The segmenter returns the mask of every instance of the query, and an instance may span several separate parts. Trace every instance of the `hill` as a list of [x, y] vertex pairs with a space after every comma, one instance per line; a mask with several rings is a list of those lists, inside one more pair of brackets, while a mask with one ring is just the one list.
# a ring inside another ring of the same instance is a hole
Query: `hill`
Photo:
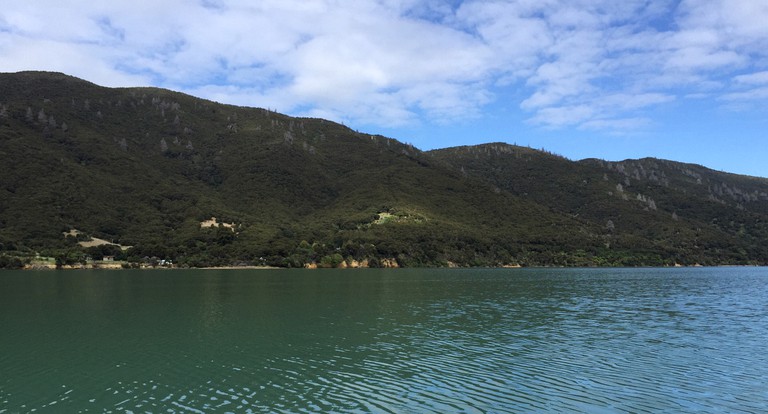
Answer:
[[[356, 132], [344, 126], [321, 119], [294, 118], [263, 109], [225, 105], [157, 88], [106, 88], [58, 73], [27, 72], [0, 75], [0, 156], [5, 161], [0, 178], [0, 248], [8, 258], [40, 253], [78, 261], [84, 255], [115, 255], [135, 261], [165, 259], [189, 266], [260, 264], [287, 266], [354, 264], [414, 266], [581, 265], [748, 264], [768, 262], [766, 248], [767, 180], [715, 172], [702, 167], [652, 159], [612, 163], [596, 160], [573, 161], [531, 149], [499, 144], [424, 152], [393, 139]], [[76, 242], [92, 238], [106, 239], [115, 245], [83, 247]], [[216, 217], [215, 226], [202, 224]]]
[[[430, 152], [434, 158], [445, 162], [468, 176], [483, 180], [515, 195], [527, 198], [556, 212], [579, 218], [607, 230], [606, 246], [622, 251], [631, 251], [633, 257], [644, 263], [643, 257], [659, 254], [680, 264], [762, 263], [767, 253], [768, 229], [766, 225], [768, 201], [768, 180], [719, 172], [700, 166], [650, 158], [617, 162], [589, 159], [576, 162], [543, 151], [497, 143], [470, 147], [449, 148]], [[622, 260], [622, 264], [631, 264], [634, 259]]]

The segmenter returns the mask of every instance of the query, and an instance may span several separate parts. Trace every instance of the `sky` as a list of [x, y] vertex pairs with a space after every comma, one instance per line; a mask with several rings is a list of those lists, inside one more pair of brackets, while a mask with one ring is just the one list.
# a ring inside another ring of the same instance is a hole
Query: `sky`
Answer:
[[105, 86], [158, 86], [225, 103], [273, 109], [286, 114], [335, 120], [359, 131], [395, 138], [424, 150], [501, 141], [550, 151], [572, 159], [597, 158], [612, 160], [653, 157], [700, 164], [719, 170], [768, 178], [768, 0], [189, 0], [37, 0], [5, 2], [0, 10], [0, 72], [42, 70], [63, 72]]

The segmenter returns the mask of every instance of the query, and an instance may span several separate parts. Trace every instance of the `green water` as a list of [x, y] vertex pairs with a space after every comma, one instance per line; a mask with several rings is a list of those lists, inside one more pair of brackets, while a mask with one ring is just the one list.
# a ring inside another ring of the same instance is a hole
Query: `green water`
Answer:
[[768, 269], [758, 268], [701, 269], [535, 270], [524, 269], [432, 270], [232, 270], [0, 272], [0, 413], [153, 412], [392, 412], [396, 413], [615, 412], [768, 413]]

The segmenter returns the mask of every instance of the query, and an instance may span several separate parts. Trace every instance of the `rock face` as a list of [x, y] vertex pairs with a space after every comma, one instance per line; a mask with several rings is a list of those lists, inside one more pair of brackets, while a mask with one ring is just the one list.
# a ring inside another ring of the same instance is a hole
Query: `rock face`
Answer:
[[[346, 260], [341, 262], [336, 268], [339, 269], [346, 269], [369, 268], [369, 262], [367, 259], [358, 261], [353, 259], [348, 261]], [[317, 269], [318, 267], [317, 263], [311, 262], [313, 263], [306, 263], [303, 268], [310, 269]], [[397, 264], [395, 261], [395, 268]]]
[[352, 268], [368, 268], [369, 264], [368, 260], [360, 260], [360, 261], [352, 259], [347, 263], [347, 267]]
[[381, 259], [380, 262], [381, 267], [386, 268], [398, 268], [400, 267], [396, 259], [392, 258], [384, 258], [386, 259]]

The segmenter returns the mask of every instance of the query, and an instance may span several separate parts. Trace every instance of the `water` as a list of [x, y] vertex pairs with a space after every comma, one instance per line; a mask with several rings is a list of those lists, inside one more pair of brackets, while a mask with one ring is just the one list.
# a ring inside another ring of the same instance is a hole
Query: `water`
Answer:
[[768, 413], [768, 268], [721, 268], [717, 269], [594, 269], [368, 270], [319, 271], [257, 270], [0, 272], [0, 413], [119, 412], [133, 413], [286, 412], [504, 413], [509, 412], [623, 412]]

